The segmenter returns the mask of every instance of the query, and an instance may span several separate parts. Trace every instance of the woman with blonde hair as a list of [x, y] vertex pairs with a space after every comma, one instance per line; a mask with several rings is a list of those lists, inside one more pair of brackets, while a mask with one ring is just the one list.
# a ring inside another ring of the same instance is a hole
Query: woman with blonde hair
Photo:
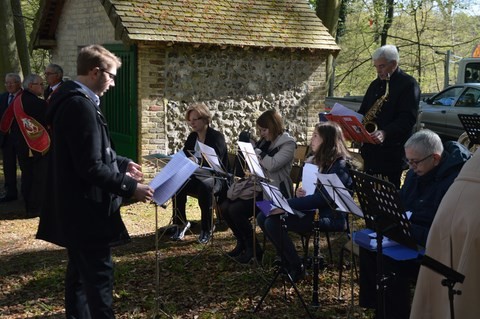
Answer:
[[[186, 219], [186, 207], [187, 195], [192, 195], [197, 198], [201, 211], [201, 232], [198, 239], [200, 243], [207, 243], [210, 239], [212, 231], [212, 193], [217, 194], [221, 191], [224, 183], [219, 180], [212, 177], [208, 177], [192, 175], [191, 179], [187, 182], [173, 198], [173, 222], [177, 227], [175, 232], [172, 237], [173, 240], [182, 240], [187, 230], [191, 227], [191, 223]], [[184, 146], [183, 150], [187, 157], [208, 167], [208, 164], [202, 162], [202, 156], [196, 148], [197, 141], [205, 144], [213, 148], [222, 164], [227, 167], [228, 160], [225, 139], [222, 133], [210, 127], [211, 115], [206, 105], [202, 103], [190, 105], [186, 111], [185, 119], [193, 131], [188, 136]]]

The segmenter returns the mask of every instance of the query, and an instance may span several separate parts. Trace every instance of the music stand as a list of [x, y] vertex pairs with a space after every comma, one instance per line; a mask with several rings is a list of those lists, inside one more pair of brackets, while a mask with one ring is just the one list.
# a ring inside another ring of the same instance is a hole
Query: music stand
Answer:
[[[165, 208], [165, 204], [178, 190], [193, 173], [198, 166], [197, 164], [186, 158], [184, 152], [179, 152], [172, 156], [160, 171], [148, 185], [154, 190], [153, 201], [155, 204], [155, 249], [156, 277], [155, 306], [155, 318], [160, 311], [170, 317], [160, 306], [160, 287], [159, 280], [160, 272], [159, 265], [160, 257], [159, 246], [158, 221], [158, 206]], [[161, 161], [157, 162], [156, 160], [155, 165], [162, 165], [166, 162]], [[156, 157], [146, 158], [150, 161]]]
[[465, 276], [462, 274], [434, 259], [426, 255], [420, 255], [418, 257], [421, 261], [421, 265], [425, 266], [439, 274], [445, 277], [441, 282], [442, 286], [446, 286], [448, 288], [448, 292], [450, 311], [450, 315], [451, 319], [455, 319], [454, 308], [454, 295], [461, 295], [461, 291], [453, 289], [454, 285], [458, 282], [459, 283], [463, 283]]
[[458, 114], [458, 117], [466, 132], [472, 144], [475, 144], [480, 145], [480, 115], [472, 114]]
[[382, 244], [385, 236], [407, 247], [417, 250], [417, 245], [410, 233], [410, 223], [406, 215], [397, 190], [394, 184], [361, 172], [355, 170], [351, 170], [351, 175], [353, 179], [355, 188], [364, 216], [365, 222], [367, 227], [376, 231], [376, 250], [377, 254], [376, 258], [377, 266], [376, 286], [377, 290], [377, 318], [385, 319], [385, 308], [384, 299], [387, 282], [388, 277], [384, 275], [383, 262], [383, 249]]
[[[242, 154], [243, 154], [244, 162], [246, 162], [251, 174], [254, 190], [261, 182], [269, 182], [269, 180], [266, 176], [262, 168], [252, 144], [250, 142], [246, 142], [238, 141], [237, 144]], [[256, 214], [255, 216], [256, 208], [256, 192], [254, 192], [253, 199], [252, 215], [253, 229], [252, 235], [253, 237], [253, 259], [255, 264], [259, 263], [257, 259], [256, 244]]]
[[210, 219], [210, 230], [211, 234], [210, 239], [203, 247], [201, 251], [185, 264], [186, 267], [189, 264], [203, 253], [205, 253], [208, 243], [214, 244], [214, 232], [215, 228], [214, 221], [214, 214], [213, 207], [216, 201], [215, 196], [215, 183], [218, 181], [224, 181], [228, 184], [230, 176], [223, 164], [219, 159], [218, 156], [213, 148], [197, 140], [196, 147], [201, 154], [203, 159], [207, 162], [210, 167], [201, 167], [201, 172], [193, 174], [199, 176], [201, 176], [213, 179], [213, 184], [211, 193], [211, 197], [212, 209]]
[[[253, 312], [257, 312], [260, 308], [262, 304], [268, 293], [279, 276], [283, 273], [283, 284], [285, 290], [285, 277], [287, 278], [291, 285], [294, 289], [298, 297], [306, 311], [310, 319], [314, 319], [313, 318], [309, 310], [296, 285], [286, 267], [285, 259], [283, 253], [283, 236], [281, 236], [280, 249], [282, 251], [281, 258], [281, 266], [277, 270], [275, 275], [269, 284]], [[280, 190], [276, 187], [271, 185], [264, 182], [260, 182], [265, 193], [271, 198], [273, 207], [280, 209], [283, 211], [280, 215], [281, 225], [281, 231], [284, 232], [288, 231], [285, 221], [287, 214], [295, 214], [282, 194]]]
[[[354, 250], [353, 245], [353, 219], [352, 223], [348, 223], [348, 215], [355, 215], [364, 219], [364, 214], [357, 205], [350, 193], [351, 190], [347, 189], [336, 174], [324, 174], [317, 172], [316, 175], [319, 182], [316, 187], [322, 186], [328, 194], [330, 198], [327, 198], [320, 188], [319, 190], [322, 195], [329, 204], [331, 209], [340, 212], [346, 213], [348, 226], [350, 231], [349, 235], [352, 240], [350, 241], [351, 245], [350, 245], [352, 265], [354, 256], [353, 253]], [[354, 297], [353, 274], [353, 268], [350, 269], [351, 298], [350, 309], [348, 315], [349, 317], [351, 312], [354, 308]], [[330, 204], [331, 199], [335, 203], [336, 207]], [[319, 280], [316, 276], [313, 278]]]

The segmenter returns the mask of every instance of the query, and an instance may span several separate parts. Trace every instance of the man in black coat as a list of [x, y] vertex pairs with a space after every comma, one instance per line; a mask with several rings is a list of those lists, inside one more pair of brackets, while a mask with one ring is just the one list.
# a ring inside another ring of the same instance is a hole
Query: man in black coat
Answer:
[[[10, 73], [5, 76], [5, 84], [7, 92], [0, 95], [0, 147], [2, 148], [3, 164], [3, 170], [5, 182], [4, 187], [5, 193], [3, 197], [0, 197], [0, 203], [12, 201], [18, 199], [17, 181], [17, 177], [16, 173], [17, 169], [17, 157], [14, 140], [11, 133], [10, 126], [7, 122], [9, 121], [6, 114], [8, 109], [14, 105], [12, 103], [16, 96], [21, 93], [22, 89], [21, 85], [22, 85], [20, 76], [15, 73]], [[13, 113], [9, 113], [11, 118]]]
[[143, 176], [140, 166], [127, 158], [118, 156], [112, 148], [107, 124], [100, 108], [100, 98], [114, 83], [117, 70], [121, 65], [120, 59], [112, 53], [99, 45], [90, 45], [81, 49], [77, 59], [77, 81], [66, 81], [51, 98], [47, 113], [47, 122], [50, 126], [51, 138], [47, 184], [47, 193], [45, 206], [41, 214], [37, 238], [42, 239], [67, 248], [68, 258], [65, 285], [65, 306], [67, 318], [115, 318], [112, 308], [113, 266], [110, 247], [128, 242], [130, 238], [120, 215], [120, 208], [122, 197], [145, 201], [151, 200], [154, 191], [148, 186], [140, 183]]
[[47, 164], [46, 159], [46, 155], [50, 142], [48, 134], [45, 130], [45, 115], [47, 104], [44, 100], [39, 98], [43, 93], [43, 80], [39, 75], [31, 74], [26, 77], [23, 83], [24, 90], [20, 94], [13, 104], [15, 117], [12, 122], [10, 131], [14, 142], [18, 160], [21, 171], [21, 191], [25, 204], [27, 217], [35, 217], [39, 216], [45, 194], [45, 184]]
[[63, 85], [63, 70], [61, 66], [57, 64], [52, 63], [47, 66], [44, 73], [45, 79], [47, 83], [48, 84], [43, 93], [44, 95], [45, 100], [49, 101], [50, 97], [51, 94], [55, 92], [59, 88], [62, 83]]
[[[364, 162], [364, 169], [366, 173], [381, 177], [400, 187], [400, 179], [404, 165], [404, 152], [403, 145], [412, 134], [417, 119], [420, 96], [420, 89], [416, 80], [398, 67], [399, 55], [395, 45], [385, 45], [375, 51], [372, 57], [378, 76], [369, 86], [358, 112], [364, 115], [374, 113], [373, 121], [378, 127], [370, 134], [376, 144], [364, 143], [360, 149]], [[385, 100], [376, 113], [371, 110], [377, 100], [383, 96]], [[385, 93], [388, 85], [388, 94]]]

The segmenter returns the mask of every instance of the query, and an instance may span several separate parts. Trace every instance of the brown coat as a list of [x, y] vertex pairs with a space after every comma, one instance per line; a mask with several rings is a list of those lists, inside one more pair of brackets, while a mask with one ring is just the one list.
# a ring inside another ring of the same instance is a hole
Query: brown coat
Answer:
[[[464, 283], [455, 285], [454, 289], [461, 290], [461, 295], [455, 295], [454, 300], [455, 318], [470, 319], [480, 318], [480, 211], [480, 149], [474, 155], [464, 166], [456, 179], [444, 197], [440, 205], [428, 236], [426, 252], [427, 255], [465, 275]], [[421, 267], [416, 287], [410, 319], [450, 319], [450, 310], [447, 287], [442, 286], [441, 282], [444, 277], [425, 267]]]

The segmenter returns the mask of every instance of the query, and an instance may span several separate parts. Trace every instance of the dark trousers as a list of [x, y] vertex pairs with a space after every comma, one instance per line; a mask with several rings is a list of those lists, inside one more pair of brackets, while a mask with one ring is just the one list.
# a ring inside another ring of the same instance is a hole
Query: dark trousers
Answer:
[[210, 231], [212, 222], [211, 223], [212, 213], [212, 195], [215, 179], [213, 178], [209, 178], [199, 179], [193, 176], [178, 193], [174, 195], [173, 200], [173, 224], [183, 224], [187, 222], [186, 213], [186, 209], [187, 195], [197, 197], [201, 212], [201, 225], [203, 231]]
[[65, 283], [65, 307], [67, 319], [111, 319], [115, 318], [112, 307], [113, 299], [113, 264], [111, 256], [111, 250], [108, 246], [103, 248], [76, 249], [68, 248], [68, 262]]
[[17, 153], [15, 144], [11, 134], [4, 135], [4, 143], [2, 147], [3, 161], [3, 170], [5, 181], [4, 187], [5, 189], [5, 197], [18, 197], [17, 184], [17, 173], [16, 175], [17, 167]]
[[[294, 244], [288, 235], [288, 231], [292, 231], [301, 234], [307, 233], [313, 230], [314, 211], [304, 211], [305, 215], [302, 217], [295, 215], [288, 214], [285, 218], [285, 231], [282, 227], [281, 215], [271, 215], [267, 217], [261, 212], [257, 217], [257, 222], [265, 234], [275, 246], [279, 256], [283, 256], [288, 265], [297, 265], [301, 263], [301, 258], [299, 257]], [[345, 230], [346, 224], [346, 220], [343, 214], [332, 214], [328, 213], [325, 215], [320, 213], [319, 226], [319, 231], [341, 231]]]
[[239, 199], [234, 200], [226, 199], [220, 204], [220, 210], [223, 217], [225, 221], [232, 231], [237, 240], [241, 242], [246, 246], [253, 241], [253, 232], [252, 225], [250, 220], [253, 216], [257, 214], [257, 210], [254, 206], [254, 199], [245, 200]]
[[[411, 304], [411, 294], [410, 287], [412, 283], [417, 277], [419, 269], [419, 264], [414, 261], [396, 261], [384, 255], [383, 260], [384, 273], [387, 277], [386, 288], [384, 295], [385, 318], [390, 319], [409, 319]], [[360, 247], [360, 288], [359, 303], [360, 307], [377, 309], [377, 293], [376, 289], [377, 277], [377, 255], [375, 251], [370, 251]]]
[[21, 171], [21, 192], [25, 202], [27, 215], [37, 215], [40, 213], [46, 193], [46, 182], [48, 162], [46, 156], [39, 156], [31, 157], [18, 155], [18, 160]]

